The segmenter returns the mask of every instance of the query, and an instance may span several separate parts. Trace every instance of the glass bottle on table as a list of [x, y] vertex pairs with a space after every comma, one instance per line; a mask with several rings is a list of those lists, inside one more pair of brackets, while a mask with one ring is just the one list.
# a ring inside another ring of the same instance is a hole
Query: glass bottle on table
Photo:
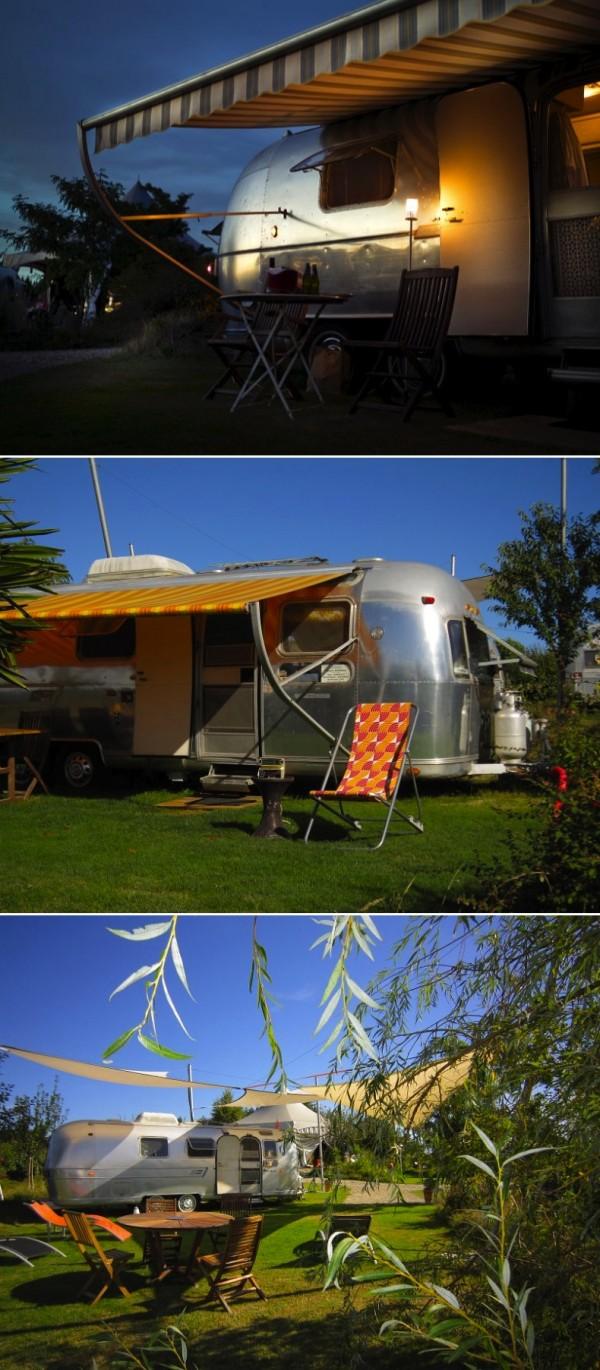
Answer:
[[313, 263], [311, 270], [311, 293], [318, 295], [320, 292], [320, 283], [317, 265]]
[[303, 293], [309, 294], [312, 290], [312, 276], [310, 263], [307, 261], [302, 280], [302, 287]]

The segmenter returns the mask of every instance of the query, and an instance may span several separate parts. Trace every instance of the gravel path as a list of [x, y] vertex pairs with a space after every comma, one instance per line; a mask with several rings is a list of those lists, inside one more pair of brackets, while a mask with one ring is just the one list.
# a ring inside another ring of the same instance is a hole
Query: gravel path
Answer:
[[11, 380], [17, 376], [34, 373], [40, 370], [70, 364], [109, 359], [119, 354], [123, 349], [116, 347], [107, 348], [73, 349], [33, 351], [0, 351], [0, 383]]
[[[362, 1205], [371, 1207], [375, 1204], [397, 1204], [396, 1186], [384, 1183], [366, 1186], [365, 1182], [361, 1180], [351, 1180], [345, 1179], [343, 1183], [348, 1192], [343, 1202], [354, 1207]], [[423, 1188], [421, 1184], [399, 1185], [400, 1195], [408, 1204], [419, 1203], [424, 1203]]]

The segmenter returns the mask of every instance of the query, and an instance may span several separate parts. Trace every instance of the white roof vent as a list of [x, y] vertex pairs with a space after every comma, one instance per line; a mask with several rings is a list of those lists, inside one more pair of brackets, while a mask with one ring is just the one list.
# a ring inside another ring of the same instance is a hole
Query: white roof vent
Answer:
[[163, 1125], [164, 1124], [178, 1124], [178, 1119], [176, 1115], [170, 1113], [148, 1112], [142, 1112], [135, 1117], [134, 1121], [138, 1123]]
[[103, 578], [128, 579], [133, 576], [148, 577], [155, 576], [160, 577], [193, 575], [195, 571], [186, 564], [171, 558], [153, 554], [113, 557], [97, 559], [91, 564], [86, 577], [87, 581]]

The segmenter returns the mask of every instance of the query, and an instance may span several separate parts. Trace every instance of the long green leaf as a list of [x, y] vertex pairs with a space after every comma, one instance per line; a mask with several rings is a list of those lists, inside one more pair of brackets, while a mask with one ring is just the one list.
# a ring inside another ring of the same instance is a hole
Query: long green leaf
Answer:
[[180, 980], [187, 992], [190, 998], [194, 999], [188, 984], [184, 964], [176, 937], [174, 934], [171, 943], [171, 955], [176, 972]]
[[161, 1044], [138, 1031], [138, 1040], [142, 1046], [158, 1055], [171, 1059], [182, 1060], [187, 1060], [191, 1059], [189, 1054], [178, 1053], [161, 1045]]
[[497, 1177], [490, 1167], [484, 1162], [478, 1158], [467, 1154], [461, 1154], [461, 1159], [465, 1159], [480, 1169], [495, 1181], [496, 1181]]
[[143, 966], [134, 972], [116, 987], [109, 996], [109, 1001], [118, 993], [132, 984], [150, 975], [159, 968], [160, 962], [151, 965]]
[[341, 988], [333, 994], [324, 1010], [312, 1035], [317, 1035], [329, 1020], [334, 1011], [341, 999]]
[[355, 996], [357, 998], [366, 1005], [375, 1009], [379, 1009], [380, 1005], [367, 994], [346, 972], [345, 975], [345, 982], [348, 987]]
[[137, 1030], [137, 1026], [126, 1031], [107, 1047], [103, 1053], [103, 1061], [115, 1054], [127, 1043]]
[[106, 929], [114, 935], [133, 941], [148, 940], [163, 935], [170, 930], [171, 925], [170, 921], [161, 923], [147, 924], [131, 931], [120, 929], [110, 928]]

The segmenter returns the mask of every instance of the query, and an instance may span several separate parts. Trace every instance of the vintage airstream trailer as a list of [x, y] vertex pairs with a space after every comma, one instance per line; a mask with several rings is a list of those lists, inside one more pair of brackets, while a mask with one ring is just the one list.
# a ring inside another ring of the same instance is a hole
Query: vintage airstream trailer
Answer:
[[350, 293], [349, 301], [327, 311], [319, 339], [331, 346], [391, 313], [403, 266], [460, 266], [452, 328], [457, 350], [513, 358], [557, 358], [572, 372], [598, 363], [600, 347], [600, 8], [595, 0], [460, 0], [444, 5], [428, 0], [380, 0], [355, 12], [80, 123], [80, 143], [87, 173], [110, 208], [94, 177], [86, 139], [95, 130], [96, 152], [172, 126], [230, 128], [269, 127], [287, 129], [286, 135], [258, 154], [240, 175], [225, 213], [219, 251], [219, 286], [223, 292], [259, 290], [271, 256], [281, 268], [316, 263], [322, 290]]
[[45, 1169], [50, 1199], [58, 1205], [90, 1211], [94, 1206], [110, 1209], [144, 1208], [148, 1197], [162, 1196], [176, 1199], [178, 1210], [188, 1211], [229, 1192], [244, 1193], [257, 1200], [295, 1197], [302, 1192], [297, 1146], [278, 1128], [243, 1126], [201, 1126], [194, 1122], [179, 1122], [175, 1114], [143, 1112], [133, 1121], [114, 1120], [66, 1122], [51, 1134]]
[[28, 687], [0, 686], [0, 723], [41, 728], [50, 736], [50, 762], [72, 789], [86, 788], [102, 767], [144, 770], [182, 776], [214, 772], [253, 776], [263, 755], [283, 757], [293, 776], [321, 776], [329, 750], [347, 711], [358, 702], [413, 700], [420, 710], [412, 750], [414, 763], [425, 777], [467, 776], [481, 764], [525, 758], [530, 720], [515, 696], [504, 694], [499, 641], [481, 619], [472, 587], [439, 568], [425, 563], [363, 559], [337, 566], [319, 558], [228, 566], [196, 573], [181, 563], [152, 555], [96, 560], [82, 584], [61, 584], [56, 593], [29, 600], [28, 612], [44, 629], [34, 632], [18, 663]]

